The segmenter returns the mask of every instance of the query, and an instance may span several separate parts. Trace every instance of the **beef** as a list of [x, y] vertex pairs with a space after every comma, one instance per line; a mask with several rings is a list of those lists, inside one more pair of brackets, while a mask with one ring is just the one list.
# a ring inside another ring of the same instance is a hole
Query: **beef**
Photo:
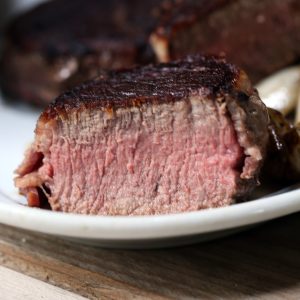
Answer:
[[286, 66], [299, 61], [300, 53], [300, 36], [299, 32], [300, 24], [300, 2], [296, 0], [214, 0], [208, 1], [202, 0], [196, 1], [192, 0], [174, 1], [172, 5], [166, 8], [164, 16], [151, 36], [152, 45], [160, 61], [167, 61], [181, 57], [187, 54], [191, 54], [200, 52], [210, 54], [226, 54], [228, 60], [245, 70], [254, 83], [266, 76]]
[[277, 184], [289, 184], [299, 182], [300, 178], [300, 134], [299, 125], [295, 126], [288, 121], [281, 113], [273, 109], [268, 108], [268, 111], [270, 119], [269, 128], [270, 135], [267, 151], [267, 156], [262, 171], [262, 175], [263, 181], [267, 183], [274, 182]]
[[169, 63], [111, 72], [61, 95], [40, 115], [35, 132], [35, 140], [25, 155], [25, 159], [18, 169], [15, 184], [27, 198], [29, 205], [39, 206], [43, 196], [47, 198], [52, 210], [87, 214], [112, 215], [146, 215], [184, 212], [229, 205], [240, 199], [244, 199], [258, 183], [258, 176], [265, 154], [268, 138], [268, 116], [266, 108], [251, 85], [245, 73], [221, 58], [196, 56]]
[[300, 23], [300, 5], [298, 0], [148, 0], [141, 1], [135, 0], [55, 0], [44, 4], [16, 19], [8, 29], [1, 64], [0, 80], [3, 91], [10, 97], [22, 99], [41, 104], [48, 103], [65, 90], [81, 82], [94, 77], [106, 69], [117, 69], [156, 61], [165, 62], [195, 53], [222, 54], [227, 55], [228, 60], [236, 64], [246, 71], [253, 83], [283, 67], [299, 60], [300, 52], [300, 37], [299, 33]]
[[3, 92], [12, 98], [22, 99], [39, 104], [47, 104], [65, 90], [83, 81], [97, 76], [102, 69], [117, 69], [153, 61], [153, 53], [148, 44], [149, 29], [153, 27], [154, 17], [158, 12], [156, 7], [160, 0], [149, 0], [145, 1], [131, 0], [120, 1], [116, 0], [55, 0], [44, 3], [15, 19], [7, 29], [4, 50], [2, 57], [0, 78]]

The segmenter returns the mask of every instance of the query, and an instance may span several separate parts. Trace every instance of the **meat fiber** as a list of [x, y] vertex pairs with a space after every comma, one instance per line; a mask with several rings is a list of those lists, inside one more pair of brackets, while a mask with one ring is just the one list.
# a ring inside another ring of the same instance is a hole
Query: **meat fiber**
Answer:
[[138, 215], [176, 213], [225, 206], [245, 197], [257, 184], [257, 177], [264, 158], [268, 137], [268, 117], [266, 109], [253, 88], [244, 72], [218, 58], [198, 57], [187, 57], [181, 61], [114, 72], [85, 84], [63, 94], [41, 114], [37, 124], [35, 140], [26, 153], [24, 161], [17, 171], [18, 176], [15, 180], [15, 184], [28, 199], [29, 205], [39, 206], [43, 197], [47, 197], [52, 210], [88, 214], [115, 215]]

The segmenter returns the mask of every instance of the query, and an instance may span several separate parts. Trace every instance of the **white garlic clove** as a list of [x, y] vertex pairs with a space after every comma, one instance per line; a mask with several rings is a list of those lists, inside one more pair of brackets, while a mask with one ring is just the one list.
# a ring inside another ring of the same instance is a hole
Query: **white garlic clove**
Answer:
[[275, 109], [279, 111], [284, 115], [286, 115], [293, 110], [297, 106], [300, 89], [300, 66], [294, 66], [282, 70], [268, 77], [260, 82], [256, 87], [262, 100], [266, 105], [268, 107]]

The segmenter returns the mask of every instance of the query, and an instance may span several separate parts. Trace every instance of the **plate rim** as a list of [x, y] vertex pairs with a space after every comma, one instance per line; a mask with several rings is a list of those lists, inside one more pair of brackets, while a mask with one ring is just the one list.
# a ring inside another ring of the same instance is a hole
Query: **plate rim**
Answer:
[[[199, 211], [165, 215], [151, 216], [90, 216], [66, 213], [30, 208], [16, 202], [7, 195], [0, 191], [0, 223], [6, 224], [19, 228], [58, 236], [85, 239], [119, 241], [136, 241], [173, 238], [210, 233], [222, 230], [237, 228], [243, 226], [250, 225], [287, 215], [294, 212], [300, 211], [300, 189], [288, 192], [242, 203], [232, 205], [227, 207], [208, 209]], [[15, 110], [11, 107], [4, 105], [0, 95], [0, 107], [7, 118], [14, 117], [24, 116], [24, 110]], [[30, 120], [31, 127], [37, 118], [31, 119], [37, 112], [26, 111], [26, 122]]]
[[0, 194], [0, 223], [37, 232], [68, 237], [85, 239], [126, 240], [155, 239], [172, 238], [213, 232], [221, 230], [236, 228], [247, 225], [250, 225], [284, 216], [295, 212], [300, 211], [300, 187], [299, 189], [277, 195], [262, 198], [225, 207], [202, 210], [198, 211], [174, 214], [147, 216], [94, 216], [60, 212], [56, 212], [37, 208], [32, 208], [16, 203], [2, 203], [3, 197]]

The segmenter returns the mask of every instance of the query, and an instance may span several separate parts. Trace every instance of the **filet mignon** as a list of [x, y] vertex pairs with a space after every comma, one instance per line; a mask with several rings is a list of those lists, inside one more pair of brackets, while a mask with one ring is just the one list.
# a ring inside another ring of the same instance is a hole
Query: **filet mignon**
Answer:
[[27, 152], [24, 161], [17, 171], [18, 176], [15, 180], [15, 184], [28, 199], [29, 205], [40, 206], [42, 194], [46, 196], [53, 210], [86, 214], [117, 215], [139, 215], [175, 213], [229, 205], [237, 200], [245, 197], [257, 184], [257, 177], [264, 158], [268, 139], [268, 116], [266, 108], [251, 85], [245, 73], [232, 65], [219, 58], [197, 56], [165, 64], [153, 65], [127, 70], [111, 72], [103, 76], [63, 94], [41, 114], [36, 127], [35, 141]]

